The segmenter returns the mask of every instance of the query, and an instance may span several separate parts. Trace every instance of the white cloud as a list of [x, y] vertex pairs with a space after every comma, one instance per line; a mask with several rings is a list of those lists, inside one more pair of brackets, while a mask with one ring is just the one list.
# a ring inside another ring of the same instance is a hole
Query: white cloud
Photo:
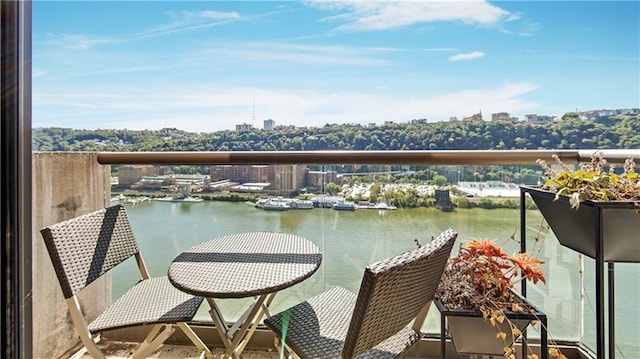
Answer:
[[486, 55], [483, 52], [475, 51], [474, 52], [457, 54], [449, 57], [449, 61], [453, 62], [470, 60], [475, 59], [482, 58]]
[[469, 24], [492, 25], [496, 24], [503, 19], [513, 19], [508, 11], [481, 0], [475, 1], [353, 1], [307, 2], [312, 6], [329, 11], [347, 11], [336, 16], [328, 17], [324, 21], [336, 21], [345, 22], [345, 24], [337, 27], [338, 30], [355, 31], [377, 30], [392, 29], [422, 23], [445, 21], [458, 21]]
[[197, 12], [183, 12], [187, 17], [202, 18], [218, 20], [223, 19], [240, 19], [241, 17], [239, 13], [235, 12], [223, 12], [208, 10]]
[[[404, 122], [417, 118], [427, 118], [431, 121], [448, 120], [450, 116], [464, 117], [481, 110], [486, 114], [503, 111], [518, 114], [534, 111], [538, 105], [523, 98], [536, 89], [534, 85], [527, 83], [506, 83], [494, 88], [468, 89], [434, 96], [424, 95], [409, 96], [347, 91], [322, 92], [317, 90], [281, 90], [266, 88], [232, 87], [198, 83], [197, 85], [180, 85], [150, 89], [141, 85], [126, 88], [98, 86], [80, 92], [57, 87], [55, 91], [39, 91], [34, 94], [34, 127], [51, 126], [82, 128], [105, 128], [158, 129], [164, 127], [173, 127], [196, 132], [207, 132], [226, 129], [231, 130], [237, 123], [250, 123], [261, 129], [263, 120], [271, 118], [278, 124], [317, 127], [330, 123], [381, 123], [388, 121]], [[253, 117], [253, 99], [255, 95], [255, 121]]]
[[119, 37], [112, 37], [88, 34], [61, 34], [47, 33], [43, 37], [34, 39], [38, 44], [54, 46], [62, 46], [68, 48], [86, 50], [100, 45], [120, 43], [157, 37], [172, 34], [193, 31], [205, 28], [223, 25], [233, 22], [243, 20], [242, 16], [236, 12], [221, 12], [205, 10], [207, 11], [193, 12], [184, 11], [179, 13], [168, 13], [167, 15], [174, 19], [172, 23], [157, 26], [145, 31], [130, 34]]
[[113, 43], [115, 40], [110, 37], [97, 35], [79, 34], [63, 34], [47, 33], [42, 36], [34, 36], [34, 42], [38, 45], [46, 45], [54, 47], [61, 47], [71, 49], [79, 49], [84, 50], [92, 48], [98, 45]]
[[443, 47], [441, 48], [425, 48], [424, 51], [429, 52], [454, 52], [459, 50], [455, 48]]
[[131, 35], [128, 40], [134, 40], [150, 38], [178, 33], [188, 32], [226, 24], [242, 20], [243, 18], [238, 12], [222, 12], [206, 10], [197, 12], [184, 11], [177, 13], [168, 13], [166, 14], [175, 20], [168, 24], [160, 25], [140, 33]]
[[[144, 81], [150, 76], [159, 81], [165, 77], [175, 77], [177, 73], [196, 73], [209, 74], [218, 72], [222, 68], [226, 69], [219, 76], [225, 79], [232, 78], [253, 81], [250, 72], [270, 77], [276, 83], [292, 80], [286, 74], [295, 72], [300, 73], [320, 71], [337, 71], [353, 69], [390, 67], [397, 64], [398, 59], [394, 54], [404, 50], [391, 47], [354, 47], [338, 45], [310, 45], [280, 42], [212, 42], [190, 52], [158, 54], [154, 53], [139, 53], [127, 51], [106, 51], [109, 49], [87, 49], [78, 54], [58, 46], [39, 51], [34, 58], [39, 70], [38, 76], [60, 83], [70, 81], [85, 81], [86, 77], [93, 81], [111, 82], [110, 75], [131, 74], [127, 80], [133, 83]], [[278, 75], [286, 77], [278, 79]]]
[[32, 67], [32, 72], [31, 74], [32, 78], [39, 78], [47, 75], [47, 72], [43, 69], [34, 67], [33, 69]]
[[523, 82], [521, 83], [505, 83], [495, 88], [467, 89], [443, 95], [431, 97], [425, 102], [425, 106], [432, 108], [436, 111], [440, 107], [446, 109], [451, 113], [459, 118], [477, 113], [480, 109], [485, 115], [487, 114], [505, 111], [514, 114], [526, 112], [536, 108], [538, 104], [527, 100], [523, 97], [537, 89], [536, 85], [529, 83]]
[[219, 43], [211, 44], [207, 50], [196, 55], [208, 62], [213, 55], [216, 59], [231, 59], [237, 64], [243, 63], [278, 64], [288, 63], [307, 64], [315, 67], [324, 65], [361, 66], [379, 66], [388, 65], [393, 63], [383, 56], [400, 50], [391, 48], [382, 48], [352, 47], [337, 45], [330, 46], [316, 45], [304, 45], [288, 43], [268, 42], [257, 42], [253, 43]]
[[523, 25], [521, 30], [518, 33], [518, 35], [523, 36], [534, 36], [539, 30], [540, 26], [536, 23], [534, 23], [528, 22]]

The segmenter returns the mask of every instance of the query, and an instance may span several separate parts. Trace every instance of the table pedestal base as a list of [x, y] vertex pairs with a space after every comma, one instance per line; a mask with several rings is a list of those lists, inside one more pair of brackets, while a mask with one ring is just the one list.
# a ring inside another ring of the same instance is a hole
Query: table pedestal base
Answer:
[[214, 323], [220, 337], [226, 349], [223, 358], [230, 358], [239, 359], [242, 352], [245, 348], [264, 316], [271, 316], [268, 308], [277, 293], [270, 293], [255, 297], [253, 302], [235, 323], [230, 324], [225, 320], [221, 310], [213, 298], [207, 298], [210, 308], [209, 313]]

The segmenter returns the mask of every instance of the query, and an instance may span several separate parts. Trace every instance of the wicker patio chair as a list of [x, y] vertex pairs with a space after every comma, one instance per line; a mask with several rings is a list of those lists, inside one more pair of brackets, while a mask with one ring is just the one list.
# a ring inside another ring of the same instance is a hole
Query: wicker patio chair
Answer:
[[394, 358], [402, 356], [420, 339], [420, 330], [438, 285], [457, 235], [455, 231], [448, 229], [429, 243], [415, 250], [372, 264], [365, 268], [358, 295], [340, 287], [334, 287], [308, 300], [266, 319], [265, 324], [276, 333], [276, 342], [283, 342], [293, 357], [326, 359], [333, 358]]
[[[212, 354], [207, 347], [185, 322], [192, 320], [204, 298], [181, 292], [171, 285], [166, 277], [150, 278], [123, 206], [117, 205], [64, 221], [44, 228], [41, 232], [52, 262], [75, 327], [89, 354], [96, 358], [106, 358], [95, 342], [93, 336], [107, 330], [153, 324], [149, 334], [134, 353], [134, 358], [146, 357], [160, 347], [175, 330], [176, 325], [203, 352], [202, 356]], [[135, 257], [142, 279], [91, 322], [87, 321], [76, 296], [81, 290], [133, 255]]]

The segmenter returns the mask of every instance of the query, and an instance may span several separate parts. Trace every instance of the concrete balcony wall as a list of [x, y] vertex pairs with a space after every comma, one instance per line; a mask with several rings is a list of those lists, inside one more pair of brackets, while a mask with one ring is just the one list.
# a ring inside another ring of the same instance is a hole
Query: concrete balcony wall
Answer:
[[[33, 358], [57, 358], [79, 344], [79, 337], [76, 333], [56, 276], [45, 246], [39, 231], [43, 227], [102, 208], [109, 204], [110, 196], [110, 166], [98, 165], [97, 153], [63, 152], [35, 152], [33, 156], [33, 197], [32, 201], [33, 231], [32, 245], [33, 255]], [[82, 294], [80, 302], [85, 314], [92, 320], [111, 300], [110, 278], [103, 278], [91, 284]]]

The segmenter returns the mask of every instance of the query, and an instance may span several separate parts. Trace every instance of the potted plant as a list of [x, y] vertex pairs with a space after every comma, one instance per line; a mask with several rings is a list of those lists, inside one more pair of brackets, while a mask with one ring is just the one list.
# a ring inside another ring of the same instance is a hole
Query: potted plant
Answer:
[[625, 161], [621, 173], [617, 173], [613, 165], [605, 169], [607, 163], [601, 152], [596, 152], [589, 163], [581, 164], [577, 170], [572, 170], [555, 155], [553, 157], [561, 170], [555, 171], [543, 160], [537, 161], [544, 171], [548, 180], [539, 188], [523, 187], [523, 191], [528, 192], [561, 244], [593, 258], [609, 262], [640, 262], [640, 241], [638, 229], [640, 225], [640, 176], [636, 171], [635, 162], [630, 158]]
[[[608, 357], [615, 358], [615, 309], [614, 262], [640, 262], [640, 237], [638, 230], [640, 226], [640, 177], [636, 171], [636, 165], [632, 158], [627, 158], [620, 172], [612, 165], [605, 169], [607, 162], [600, 151], [593, 154], [590, 162], [581, 164], [577, 170], [570, 169], [556, 156], [552, 156], [561, 169], [556, 171], [543, 160], [537, 161], [544, 171], [548, 180], [539, 188], [521, 187], [522, 194], [529, 193], [546, 221], [562, 245], [595, 259], [595, 283], [596, 299], [595, 308], [596, 330], [596, 356], [605, 357], [605, 346], [608, 338]], [[605, 284], [606, 289], [608, 308], [605, 307]], [[608, 278], [605, 283], [605, 272]], [[609, 330], [605, 333], [606, 325]], [[609, 314], [605, 315], [606, 308]]]
[[[547, 353], [554, 358], [565, 358], [557, 348], [552, 348], [546, 351], [546, 315], [514, 291], [514, 287], [523, 280], [546, 283], [544, 274], [540, 266], [543, 262], [525, 253], [507, 254], [490, 239], [473, 239], [462, 245], [457, 256], [451, 259], [442, 277], [436, 296], [435, 303], [442, 316], [442, 324], [446, 323], [456, 349], [460, 353], [468, 353], [494, 355], [503, 355], [507, 358], [515, 358], [514, 344], [521, 336], [526, 327], [532, 323], [538, 323], [542, 326], [541, 349], [544, 357]], [[528, 359], [539, 358], [527, 347], [526, 354]]]

